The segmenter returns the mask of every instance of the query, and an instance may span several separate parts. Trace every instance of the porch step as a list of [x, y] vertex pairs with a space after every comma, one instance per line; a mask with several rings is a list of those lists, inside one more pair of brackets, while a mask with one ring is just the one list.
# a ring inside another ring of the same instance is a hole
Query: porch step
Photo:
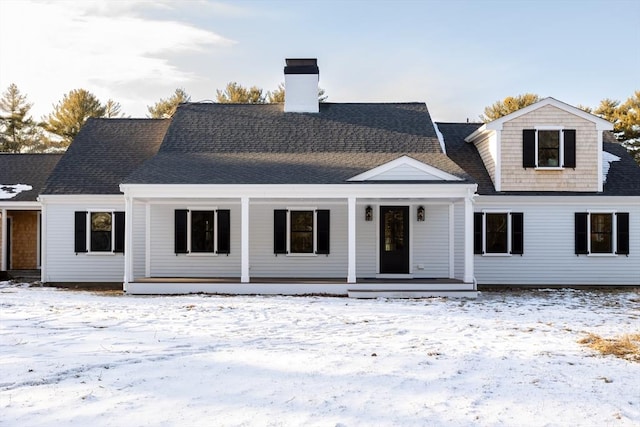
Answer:
[[450, 289], [430, 289], [426, 290], [410, 289], [348, 289], [348, 297], [352, 298], [363, 299], [388, 298], [405, 299], [422, 298], [439, 297], [462, 298], [477, 298], [478, 294], [477, 290], [467, 289], [462, 289], [458, 290]]
[[41, 279], [41, 270], [10, 270], [7, 272], [10, 279], [15, 282], [24, 282], [28, 283], [39, 282]]

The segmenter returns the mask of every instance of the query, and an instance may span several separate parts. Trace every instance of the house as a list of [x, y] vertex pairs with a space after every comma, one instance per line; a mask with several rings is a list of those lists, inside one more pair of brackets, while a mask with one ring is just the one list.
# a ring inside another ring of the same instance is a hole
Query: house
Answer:
[[37, 198], [47, 178], [61, 157], [61, 154], [16, 154], [2, 153], [0, 159], [0, 272], [6, 272], [10, 270], [35, 270], [40, 268], [41, 262], [40, 204]]
[[488, 124], [433, 123], [425, 103], [318, 103], [319, 70], [315, 59], [287, 59], [285, 70], [286, 103], [257, 105], [198, 103], [181, 104], [171, 119], [89, 119], [54, 170], [41, 193], [43, 245], [42, 280], [47, 283], [120, 282], [128, 294], [170, 294], [200, 292], [246, 294], [334, 294], [360, 297], [445, 295], [476, 296], [478, 285], [640, 285], [640, 169], [622, 147], [609, 139], [610, 123], [550, 98]]

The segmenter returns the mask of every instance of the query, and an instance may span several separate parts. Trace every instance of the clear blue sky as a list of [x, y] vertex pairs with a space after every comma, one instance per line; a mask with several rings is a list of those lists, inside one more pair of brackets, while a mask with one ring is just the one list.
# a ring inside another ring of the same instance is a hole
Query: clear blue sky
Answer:
[[450, 121], [476, 120], [486, 106], [509, 95], [531, 92], [555, 98], [574, 105], [596, 106], [603, 97], [624, 100], [640, 89], [640, 0], [434, 1], [260, 1], [96, 0], [68, 1], [0, 0], [0, 90], [4, 91], [13, 81], [34, 105], [31, 113], [38, 119], [49, 112], [64, 94], [75, 88], [86, 88], [105, 102], [109, 97], [121, 103], [123, 112], [133, 117], [145, 117], [148, 105], [171, 95], [176, 87], [183, 87], [195, 101], [210, 99], [231, 80], [272, 90], [282, 81], [285, 57], [318, 57], [321, 87], [325, 89], [329, 102], [426, 102], [435, 120]]

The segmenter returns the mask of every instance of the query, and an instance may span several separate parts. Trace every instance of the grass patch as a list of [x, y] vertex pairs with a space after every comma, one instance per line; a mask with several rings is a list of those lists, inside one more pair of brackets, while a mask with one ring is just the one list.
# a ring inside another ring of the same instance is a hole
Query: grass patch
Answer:
[[595, 334], [590, 334], [586, 337], [578, 341], [579, 344], [585, 345], [597, 351], [603, 355], [612, 355], [627, 360], [638, 362], [640, 362], [640, 333], [634, 334], [627, 334], [614, 338], [603, 338]]

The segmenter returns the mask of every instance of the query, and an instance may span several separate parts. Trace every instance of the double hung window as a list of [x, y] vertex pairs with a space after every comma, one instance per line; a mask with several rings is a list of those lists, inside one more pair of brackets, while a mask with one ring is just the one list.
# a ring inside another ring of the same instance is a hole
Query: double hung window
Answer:
[[621, 212], [579, 212], [575, 214], [575, 252], [577, 255], [584, 254], [609, 254], [613, 255], [618, 254], [629, 255], [629, 214]]
[[474, 213], [474, 253], [488, 255], [496, 255], [523, 254], [523, 213], [501, 212], [488, 211]]
[[191, 210], [183, 209], [175, 210], [174, 231], [174, 253], [179, 254], [183, 253], [190, 254], [230, 254], [230, 210], [212, 209], [213, 210], [198, 209]]
[[97, 211], [79, 211], [75, 212], [75, 226], [74, 247], [75, 253], [113, 253], [124, 252], [124, 212], [104, 211]]
[[292, 209], [274, 210], [274, 254], [306, 254], [310, 255], [315, 254], [329, 254], [329, 239], [330, 222], [329, 210], [302, 209]]
[[576, 168], [576, 131], [571, 129], [564, 129], [557, 127], [549, 127], [545, 126], [534, 129], [523, 129], [523, 168]]

